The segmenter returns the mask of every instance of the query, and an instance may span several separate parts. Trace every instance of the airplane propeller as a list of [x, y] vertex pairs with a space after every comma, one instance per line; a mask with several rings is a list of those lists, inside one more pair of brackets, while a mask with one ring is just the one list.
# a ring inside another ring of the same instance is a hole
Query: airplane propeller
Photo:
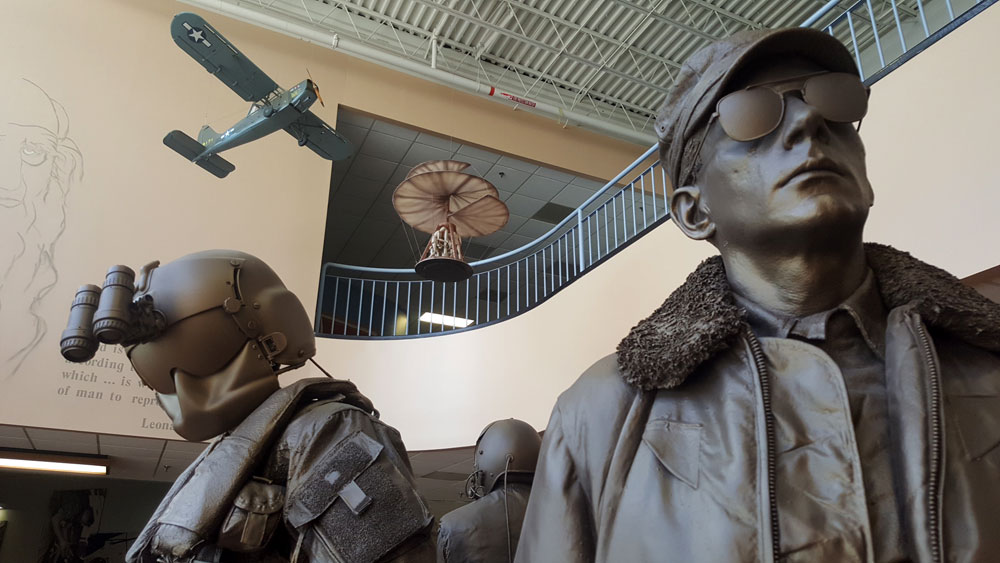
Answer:
[[308, 76], [313, 86], [313, 89], [317, 97], [317, 99], [320, 103], [322, 107], [326, 107], [321, 96], [319, 87], [316, 83], [312, 78], [311, 74], [307, 68], [306, 68]]

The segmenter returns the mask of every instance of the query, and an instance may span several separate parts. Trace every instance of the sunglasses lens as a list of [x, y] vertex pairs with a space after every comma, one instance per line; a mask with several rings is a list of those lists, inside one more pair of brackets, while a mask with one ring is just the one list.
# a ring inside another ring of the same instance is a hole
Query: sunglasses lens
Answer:
[[748, 141], [760, 138], [767, 135], [777, 127], [781, 121], [783, 110], [783, 99], [779, 94], [767, 88], [754, 88], [747, 90], [740, 90], [727, 95], [720, 100], [717, 107], [720, 125], [729, 137], [738, 141]]
[[856, 75], [845, 73], [828, 73], [808, 79], [803, 87], [803, 97], [805, 101], [817, 109], [823, 117], [832, 122], [849, 123], [861, 120], [867, 112], [868, 98], [867, 90]]

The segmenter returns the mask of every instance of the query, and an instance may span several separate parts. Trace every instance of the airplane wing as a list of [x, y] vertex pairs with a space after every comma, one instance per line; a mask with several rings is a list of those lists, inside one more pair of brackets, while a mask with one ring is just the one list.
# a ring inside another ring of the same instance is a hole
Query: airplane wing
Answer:
[[326, 159], [335, 161], [345, 159], [353, 153], [353, 146], [348, 140], [310, 111], [306, 111], [294, 122], [284, 129], [298, 139], [300, 145], [306, 145], [320, 156]]
[[261, 100], [278, 88], [277, 84], [197, 14], [184, 12], [176, 15], [171, 22], [171, 33], [176, 44], [188, 54], [245, 100], [251, 102]]

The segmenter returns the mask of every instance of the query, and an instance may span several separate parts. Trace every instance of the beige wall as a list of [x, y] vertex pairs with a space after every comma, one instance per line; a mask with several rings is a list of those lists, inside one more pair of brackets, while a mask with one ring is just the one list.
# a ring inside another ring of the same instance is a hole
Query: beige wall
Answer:
[[[177, 3], [101, 0], [83, 3], [50, 0], [6, 5], [0, 24], [0, 90], [9, 95], [0, 106], [0, 204], [0, 422], [125, 434], [172, 436], [148, 391], [140, 390], [118, 350], [101, 351], [92, 367], [65, 364], [57, 353], [58, 342], [75, 289], [83, 283], [100, 283], [108, 266], [120, 263], [138, 267], [154, 259], [168, 260], [205, 248], [235, 248], [256, 254], [271, 264], [310, 311], [314, 307], [329, 191], [330, 163], [301, 148], [283, 131], [225, 154], [238, 168], [226, 180], [218, 180], [162, 145], [163, 134], [175, 128], [194, 136], [204, 122], [221, 131], [245, 115], [248, 106], [174, 44], [168, 31], [172, 15], [190, 8]], [[306, 68], [322, 87], [327, 106], [314, 111], [333, 125], [340, 104], [522, 158], [600, 178], [611, 178], [643, 149], [573, 128], [487, 100], [464, 94], [220, 16], [205, 14], [206, 19], [279, 83], [289, 87], [306, 77]], [[42, 337], [22, 364], [8, 360], [23, 347], [30, 347], [37, 326]], [[78, 160], [83, 177], [49, 184], [49, 176], [61, 176]], [[51, 266], [37, 256], [49, 247], [55, 249]], [[48, 97], [64, 109], [57, 116]], [[50, 132], [66, 139], [53, 144]]]
[[[227, 154], [238, 170], [221, 182], [159, 144], [164, 133], [176, 127], [194, 135], [205, 118], [219, 129], [242, 116], [245, 105], [174, 46], [167, 31], [171, 14], [187, 9], [177, 4], [104, 0], [86, 3], [13, 3], [0, 23], [0, 47], [19, 56], [0, 59], [0, 79], [30, 78], [64, 106], [70, 121], [69, 134], [83, 153], [85, 177], [70, 189], [65, 210], [66, 229], [55, 250], [58, 281], [36, 310], [48, 326], [40, 345], [16, 374], [0, 363], [0, 423], [167, 437], [158, 408], [130, 402], [149, 398], [148, 392], [137, 392], [127, 370], [115, 372], [121, 357], [105, 351], [96, 383], [67, 380], [63, 373], [72, 369], [55, 352], [72, 293], [83, 282], [99, 283], [108, 264], [140, 265], [154, 258], [169, 260], [200, 248], [237, 247], [269, 261], [310, 310], [315, 302], [330, 166], [280, 133]], [[542, 428], [555, 398], [589, 363], [610, 352], [629, 327], [650, 312], [712, 248], [687, 241], [669, 225], [642, 239], [540, 307], [510, 322], [457, 335], [389, 342], [320, 341], [318, 360], [337, 375], [357, 381], [414, 450], [470, 444], [486, 421], [514, 415]], [[1000, 238], [1000, 225], [991, 219], [998, 209], [997, 173], [990, 154], [1000, 110], [990, 101], [1000, 89], [993, 59], [1000, 8], [993, 7], [876, 85], [864, 130], [878, 202], [868, 230], [868, 239], [887, 241], [965, 276], [999, 262], [989, 243]], [[337, 103], [527, 159], [597, 177], [611, 177], [643, 149], [560, 126], [555, 122], [370, 65], [314, 46], [206, 13], [206, 18], [282, 85], [299, 82], [308, 66], [329, 104], [316, 112], [332, 123]], [[30, 317], [15, 315], [17, 300], [0, 291], [0, 329], [16, 335], [31, 323]], [[75, 397], [79, 390], [101, 391], [101, 398]]]

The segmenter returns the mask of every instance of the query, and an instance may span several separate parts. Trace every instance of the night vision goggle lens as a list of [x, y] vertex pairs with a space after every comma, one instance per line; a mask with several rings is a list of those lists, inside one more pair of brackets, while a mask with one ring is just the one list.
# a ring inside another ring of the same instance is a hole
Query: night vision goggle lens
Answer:
[[785, 110], [785, 94], [797, 91], [802, 93], [802, 99], [817, 110], [828, 121], [843, 123], [860, 121], [867, 112], [868, 92], [858, 77], [848, 73], [825, 73], [808, 78], [800, 87], [780, 88], [775, 85], [762, 85], [732, 92], [719, 100], [716, 110], [720, 125], [729, 137], [738, 141], [749, 141], [761, 138], [771, 133], [780, 125]]

